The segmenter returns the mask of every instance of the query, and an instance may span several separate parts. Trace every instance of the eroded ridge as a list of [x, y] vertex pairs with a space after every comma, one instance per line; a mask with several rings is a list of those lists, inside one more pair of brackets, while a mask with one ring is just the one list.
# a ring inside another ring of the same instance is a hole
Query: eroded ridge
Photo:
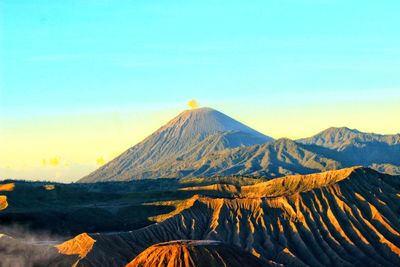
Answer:
[[[199, 197], [179, 213], [161, 222], [130, 233], [108, 234], [100, 234], [91, 236], [96, 240], [93, 248], [80, 263], [85, 266], [95, 266], [100, 263], [117, 264], [126, 264], [151, 245], [166, 241], [186, 239], [203, 240], [217, 240], [237, 246], [264, 260], [286, 265], [307, 266], [329, 266], [375, 265], [392, 266], [399, 265], [400, 243], [400, 198], [398, 194], [400, 187], [399, 177], [382, 174], [370, 169], [353, 168], [305, 176], [292, 176], [269, 183], [241, 188], [240, 197], [235, 198]], [[258, 189], [257, 194], [251, 194], [251, 189]]]
[[61, 254], [70, 255], [79, 255], [80, 258], [84, 258], [91, 250], [93, 246], [96, 241], [92, 238], [86, 233], [82, 233], [74, 238], [67, 241], [61, 244], [56, 246], [59, 251]]
[[257, 257], [234, 246], [211, 240], [180, 240], [178, 241], [174, 241], [156, 244], [148, 248], [137, 256], [134, 260], [127, 265], [127, 267], [134, 267], [139, 266], [146, 267], [159, 266], [161, 267], [166, 266], [197, 267], [217, 267], [221, 266], [242, 267], [256, 267], [269, 266], [272, 265], [258, 258]]

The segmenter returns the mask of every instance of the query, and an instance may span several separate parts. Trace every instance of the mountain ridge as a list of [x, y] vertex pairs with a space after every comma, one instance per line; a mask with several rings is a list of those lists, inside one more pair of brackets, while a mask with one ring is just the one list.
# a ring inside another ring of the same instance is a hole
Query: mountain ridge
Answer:
[[198, 177], [202, 176], [207, 177], [218, 175], [241, 175], [270, 178], [294, 174], [303, 174], [336, 169], [357, 165], [370, 166], [382, 171], [392, 174], [400, 174], [400, 134], [386, 135], [371, 133], [366, 133], [346, 127], [331, 127], [307, 138], [292, 140], [285, 138], [274, 140], [211, 108], [200, 108], [184, 111], [170, 121], [140, 143], [127, 150], [119, 156], [80, 180], [78, 182], [123, 181], [142, 179]]
[[347, 127], [331, 127], [320, 132], [313, 136], [296, 140], [297, 142], [305, 144], [312, 144], [334, 149], [342, 150], [344, 146], [348, 145], [352, 142], [368, 142], [375, 141], [385, 143], [392, 145], [400, 144], [400, 134], [391, 134], [387, 135], [372, 133], [362, 132], [356, 129], [351, 129]]
[[218, 241], [208, 240], [176, 240], [178, 241], [173, 241], [156, 244], [148, 248], [137, 256], [134, 260], [126, 265], [126, 267], [134, 267], [139, 266], [143, 267], [164, 266], [177, 266], [210, 267], [226, 266], [235, 267], [252, 267], [275, 266], [268, 263], [247, 252], [242, 250], [235, 246], [229, 245]]
[[375, 167], [382, 171], [394, 174], [399, 174], [398, 169], [400, 165], [400, 134], [385, 135], [372, 133], [365, 133], [354, 129], [350, 129], [346, 127], [337, 128], [331, 127], [309, 138], [302, 139], [295, 141], [306, 145], [311, 150], [320, 155], [340, 161], [344, 167], [359, 165]]

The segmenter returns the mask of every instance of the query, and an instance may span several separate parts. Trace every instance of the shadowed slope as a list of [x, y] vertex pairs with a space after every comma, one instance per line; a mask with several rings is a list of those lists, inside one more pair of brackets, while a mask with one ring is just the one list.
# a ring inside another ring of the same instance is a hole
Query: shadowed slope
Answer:
[[393, 145], [400, 144], [400, 134], [390, 135], [384, 135], [372, 133], [366, 133], [359, 131], [355, 129], [350, 129], [346, 127], [331, 127], [311, 137], [297, 140], [299, 142], [305, 144], [311, 144], [339, 150], [352, 143], [360, 142], [376, 142], [385, 143], [389, 145]]
[[141, 253], [131, 262], [126, 267], [134, 267], [138, 266], [147, 267], [151, 267], [155, 266], [162, 267], [172, 266], [191, 267], [218, 267], [222, 266], [239, 267], [256, 267], [269, 266], [268, 264], [247, 252], [243, 251], [238, 248], [216, 241], [195, 241], [181, 240], [157, 244], [150, 247]]
[[206, 177], [218, 175], [245, 175], [266, 177], [270, 178], [294, 174], [303, 174], [335, 169], [339, 169], [341, 166], [340, 162], [319, 155], [308, 149], [304, 146], [288, 139], [280, 139], [270, 143], [221, 151], [210, 155], [208, 157], [192, 163], [190, 167], [194, 170], [191, 174], [193, 176], [206, 176]]
[[350, 166], [357, 165], [370, 166], [379, 170], [394, 174], [400, 174], [399, 168], [400, 166], [400, 134], [390, 135], [383, 135], [371, 133], [364, 133], [357, 130], [344, 127], [340, 128], [334, 128], [332, 127], [312, 137], [298, 140], [296, 141], [306, 145], [307, 149], [311, 150], [324, 157], [331, 158], [342, 163], [342, 166]]
[[[373, 266], [395, 266], [400, 264], [400, 194], [400, 177], [381, 174], [370, 169], [352, 168], [342, 170], [303, 176], [291, 176], [252, 186], [245, 186], [239, 189], [240, 193], [236, 198], [197, 197], [189, 202], [185, 209], [162, 222], [128, 233], [91, 235], [97, 241], [86, 257], [78, 263], [82, 266], [109, 266], [126, 264], [148, 247], [157, 243], [175, 240], [189, 239], [202, 240], [216, 240], [235, 245], [265, 260], [287, 265], [304, 266], [352, 266], [356, 265]], [[213, 195], [220, 190], [227, 190], [227, 187], [216, 187], [210, 189], [214, 191]]]

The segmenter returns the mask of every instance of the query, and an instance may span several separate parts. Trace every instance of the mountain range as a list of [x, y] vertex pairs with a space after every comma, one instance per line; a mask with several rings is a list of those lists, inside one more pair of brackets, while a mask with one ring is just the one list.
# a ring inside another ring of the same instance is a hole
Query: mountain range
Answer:
[[207, 177], [216, 176], [235, 175], [271, 178], [294, 174], [303, 174], [331, 170], [358, 165], [369, 166], [383, 172], [394, 174], [400, 174], [400, 134], [392, 135], [383, 135], [371, 133], [364, 133], [357, 130], [344, 127], [327, 129], [311, 137], [297, 140], [283, 139], [275, 140], [271, 137], [263, 134], [239, 122], [220, 112], [210, 108], [199, 108], [184, 111], [144, 140], [126, 151], [119, 156], [80, 180], [79, 182], [125, 181], [142, 179], [157, 178]]

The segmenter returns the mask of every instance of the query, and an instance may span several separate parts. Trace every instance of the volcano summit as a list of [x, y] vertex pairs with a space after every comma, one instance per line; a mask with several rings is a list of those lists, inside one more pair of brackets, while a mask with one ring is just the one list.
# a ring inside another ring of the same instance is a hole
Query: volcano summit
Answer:
[[148, 178], [170, 178], [189, 176], [193, 173], [189, 171], [185, 171], [187, 165], [194, 161], [206, 157], [214, 152], [224, 150], [224, 149], [262, 144], [273, 140], [271, 137], [264, 135], [218, 111], [210, 108], [199, 108], [184, 111], [154, 133], [138, 144], [129, 149], [113, 160], [97, 170], [80, 180], [80, 182], [119, 181], [134, 180]]

